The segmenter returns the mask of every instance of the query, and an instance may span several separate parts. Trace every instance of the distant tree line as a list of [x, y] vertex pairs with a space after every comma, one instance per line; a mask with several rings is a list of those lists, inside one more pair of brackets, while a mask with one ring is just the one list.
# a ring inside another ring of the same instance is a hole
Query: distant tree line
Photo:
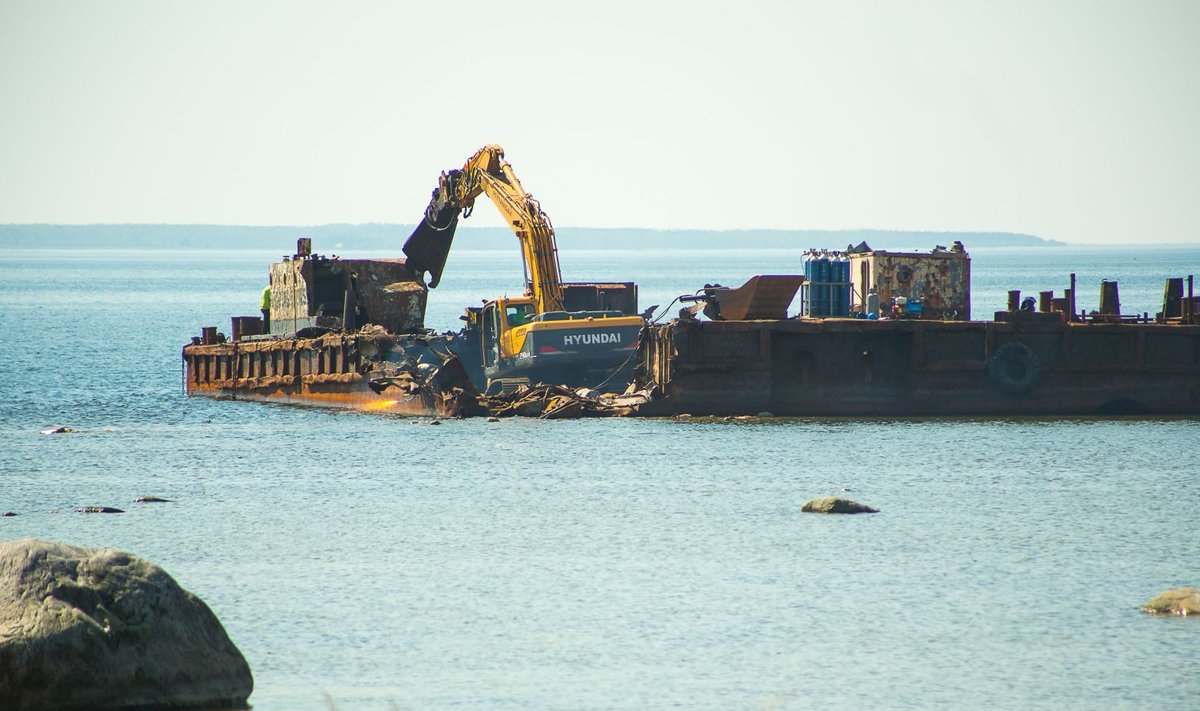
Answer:
[[[397, 254], [414, 225], [372, 223], [307, 226], [269, 226], [126, 224], [68, 225], [38, 224], [0, 224], [0, 245], [17, 248], [91, 249], [262, 249], [290, 253], [298, 237], [312, 237], [315, 252], [327, 254], [341, 250], [368, 251]], [[560, 249], [719, 248], [815, 248], [840, 249], [866, 241], [873, 249], [931, 249], [936, 245], [948, 246], [959, 240], [968, 248], [1049, 246], [1063, 243], [1025, 234], [1001, 232], [938, 232], [866, 230], [719, 230], [562, 227], [556, 229]], [[512, 248], [512, 231], [498, 227], [462, 227], [455, 237], [455, 250]]]

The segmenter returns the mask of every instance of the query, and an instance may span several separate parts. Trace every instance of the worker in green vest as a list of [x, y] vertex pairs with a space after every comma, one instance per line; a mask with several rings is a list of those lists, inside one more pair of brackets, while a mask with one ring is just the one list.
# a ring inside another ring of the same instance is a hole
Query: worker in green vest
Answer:
[[270, 333], [271, 288], [269, 284], [261, 291], [260, 305], [260, 309], [262, 313], [263, 329], [263, 333]]

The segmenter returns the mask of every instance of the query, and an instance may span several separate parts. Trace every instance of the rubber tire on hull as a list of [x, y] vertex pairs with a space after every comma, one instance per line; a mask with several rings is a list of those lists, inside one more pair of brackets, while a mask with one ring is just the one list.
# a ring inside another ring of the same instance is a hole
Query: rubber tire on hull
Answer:
[[993, 354], [988, 365], [989, 375], [995, 385], [1006, 393], [1019, 394], [1028, 391], [1036, 382], [1040, 374], [1040, 364], [1038, 358], [1026, 344], [1016, 341], [1002, 344]]

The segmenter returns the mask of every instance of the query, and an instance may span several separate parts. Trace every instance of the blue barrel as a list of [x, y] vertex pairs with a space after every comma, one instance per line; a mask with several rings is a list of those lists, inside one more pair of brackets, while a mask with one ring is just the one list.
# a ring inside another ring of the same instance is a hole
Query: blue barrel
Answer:
[[815, 289], [813, 285], [815, 281], [815, 255], [811, 250], [805, 254], [804, 268], [805, 282], [804, 288], [807, 296], [807, 301], [805, 311], [806, 315], [810, 316], [814, 315], [814, 307]]
[[848, 258], [839, 253], [818, 252], [811, 250], [805, 254], [804, 271], [808, 294], [807, 315], [815, 317], [839, 316], [844, 317], [849, 316], [851, 291], [850, 284], [850, 263]]
[[831, 274], [831, 264], [827, 255], [823, 253], [816, 260], [814, 271], [814, 276], [817, 283], [813, 299], [814, 305], [814, 315], [823, 317], [829, 315], [830, 305], [830, 296], [828, 284]]
[[830, 316], [843, 316], [842, 310], [841, 297], [842, 268], [843, 262], [839, 254], [831, 259], [830, 292]]
[[812, 283], [814, 280], [814, 264], [812, 251], [805, 252], [804, 265], [804, 271], [805, 283], [803, 287], [803, 291], [807, 296], [807, 300], [804, 306], [804, 314], [812, 316], [812, 306], [813, 290]]
[[838, 271], [837, 280], [838, 284], [836, 288], [837, 300], [836, 309], [834, 315], [842, 317], [848, 317], [850, 313], [850, 262], [848, 258], [844, 256], [839, 256], [837, 261]]

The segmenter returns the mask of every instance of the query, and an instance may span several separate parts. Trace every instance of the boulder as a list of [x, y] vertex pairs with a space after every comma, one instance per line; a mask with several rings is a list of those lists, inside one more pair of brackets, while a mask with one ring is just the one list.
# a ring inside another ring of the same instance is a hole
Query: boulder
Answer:
[[162, 569], [135, 556], [113, 550], [84, 548], [34, 540], [0, 542], [0, 698], [6, 711], [156, 708], [244, 708], [252, 689], [252, 676], [245, 660], [208, 607], [194, 595], [185, 591]]
[[1142, 607], [1142, 611], [1154, 614], [1170, 614], [1183, 616], [1194, 615], [1200, 615], [1200, 589], [1188, 587], [1169, 590], [1157, 596]]
[[847, 499], [839, 497], [823, 497], [808, 501], [802, 507], [802, 512], [841, 514], [878, 513], [878, 509]]

